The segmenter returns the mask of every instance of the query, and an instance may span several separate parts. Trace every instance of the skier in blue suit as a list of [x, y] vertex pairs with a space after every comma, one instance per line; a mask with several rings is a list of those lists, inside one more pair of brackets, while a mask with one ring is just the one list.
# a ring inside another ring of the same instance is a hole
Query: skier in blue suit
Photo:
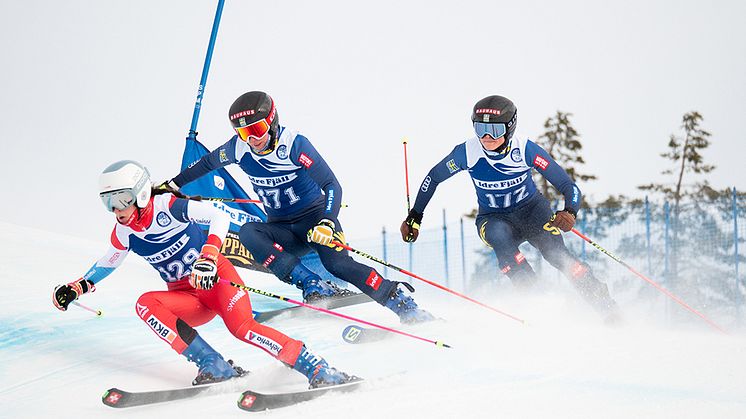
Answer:
[[345, 238], [338, 216], [341, 205], [342, 188], [333, 172], [309, 140], [297, 132], [280, 125], [274, 101], [264, 92], [254, 91], [243, 94], [234, 102], [229, 111], [229, 118], [236, 133], [231, 139], [160, 187], [177, 189], [219, 167], [236, 163], [247, 174], [254, 190], [263, 202], [267, 217], [267, 223], [250, 222], [243, 225], [239, 234], [241, 242], [253, 255], [255, 259], [269, 269], [280, 279], [301, 288], [306, 301], [318, 300], [334, 296], [338, 289], [309, 270], [301, 263], [299, 257], [312, 250], [317, 252], [323, 265], [331, 274], [352, 284], [380, 304], [392, 310], [404, 324], [433, 320], [432, 315], [418, 306], [398, 285], [402, 285], [414, 291], [411, 285], [383, 278], [376, 270], [353, 260], [345, 249], [334, 245], [333, 241], [345, 244]]
[[[468, 171], [476, 191], [478, 206], [476, 224], [480, 237], [496, 254], [500, 270], [509, 277], [514, 286], [526, 288], [536, 283], [536, 274], [519, 249], [519, 245], [526, 241], [539, 250], [548, 262], [567, 276], [582, 296], [598, 311], [612, 322], [618, 316], [615, 301], [610, 297], [607, 286], [596, 278], [588, 267], [569, 252], [563, 241], [561, 231], [568, 232], [573, 228], [581, 203], [582, 195], [576, 184], [544, 149], [528, 139], [513, 138], [517, 119], [517, 108], [509, 99], [499, 96], [489, 96], [477, 102], [473, 109], [472, 120], [476, 136], [456, 146], [453, 151], [431, 169], [422, 183], [413, 207], [400, 228], [403, 240], [411, 243], [417, 239], [424, 211], [439, 184], [462, 170]], [[531, 175], [534, 168], [564, 196], [564, 209], [552, 213], [548, 200], [538, 192]]]

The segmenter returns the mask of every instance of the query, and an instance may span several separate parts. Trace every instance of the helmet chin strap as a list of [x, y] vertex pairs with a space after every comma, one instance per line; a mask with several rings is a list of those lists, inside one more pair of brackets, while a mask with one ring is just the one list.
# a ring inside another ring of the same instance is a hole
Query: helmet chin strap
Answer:
[[509, 141], [506, 139], [503, 143], [502, 145], [501, 145], [495, 150], [494, 151], [499, 154], [503, 154], [507, 152], [509, 148]]

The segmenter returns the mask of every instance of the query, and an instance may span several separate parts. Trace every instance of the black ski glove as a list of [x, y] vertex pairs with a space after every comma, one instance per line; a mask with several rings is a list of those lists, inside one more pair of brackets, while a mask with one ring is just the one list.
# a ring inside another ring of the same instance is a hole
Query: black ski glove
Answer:
[[80, 279], [81, 280], [74, 281], [65, 285], [58, 285], [53, 292], [53, 303], [55, 307], [62, 311], [66, 311], [69, 305], [70, 304], [82, 295], [86, 293], [95, 291], [95, 286], [91, 281]]
[[402, 238], [405, 242], [413, 242], [417, 240], [419, 234], [420, 224], [424, 215], [412, 209], [409, 213], [407, 217], [401, 225], [400, 230]]

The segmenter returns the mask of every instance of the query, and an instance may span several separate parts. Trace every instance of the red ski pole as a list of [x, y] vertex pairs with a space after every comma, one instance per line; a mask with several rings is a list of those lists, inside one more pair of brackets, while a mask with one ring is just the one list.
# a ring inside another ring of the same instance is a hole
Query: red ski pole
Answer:
[[672, 299], [683, 307], [701, 318], [711, 326], [724, 334], [728, 334], [726, 331], [699, 312], [688, 305], [682, 300], [651, 279], [640, 273], [619, 258], [608, 251], [577, 230], [573, 228], [572, 232], [623, 266], [637, 276], [650, 284], [667, 296]]
[[[362, 323], [374, 327], [391, 332], [433, 344], [440, 347], [451, 348], [451, 346], [441, 341], [437, 341], [428, 339], [395, 329], [350, 316], [341, 313], [307, 304], [296, 300], [247, 286], [229, 282], [229, 284], [235, 287], [268, 297], [284, 301], [314, 310], [356, 322]], [[226, 281], [221, 279], [220, 281]]]
[[103, 311], [99, 309], [99, 310], [94, 309], [82, 304], [77, 301], [74, 301], [71, 303], [83, 309], [93, 313], [97, 315], [96, 316], [100, 317], [103, 315]]
[[524, 324], [527, 322], [519, 318], [467, 296], [450, 289], [437, 283], [428, 280], [410, 272], [363, 252], [362, 252], [344, 244], [332, 240], [331, 245], [344, 248], [345, 249], [372, 260], [383, 265], [396, 270], [407, 275], [420, 280], [431, 285], [476, 304]]
[[404, 154], [405, 179], [406, 193], [407, 205], [407, 209], [408, 213], [411, 209], [410, 202], [410, 195], [408, 177], [408, 165], [407, 146], [407, 142], [406, 138], [403, 140]]

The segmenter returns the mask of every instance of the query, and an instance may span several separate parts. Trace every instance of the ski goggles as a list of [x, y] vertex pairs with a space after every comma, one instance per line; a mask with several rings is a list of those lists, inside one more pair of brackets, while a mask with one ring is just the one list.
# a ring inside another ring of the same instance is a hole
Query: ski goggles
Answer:
[[104, 205], [108, 211], [113, 212], [114, 209], [123, 210], [136, 203], [136, 198], [131, 189], [121, 189], [118, 190], [100, 193], [100, 197]]
[[507, 128], [506, 124], [502, 123], [492, 123], [474, 122], [474, 127], [477, 137], [481, 138], [489, 134], [492, 138], [497, 139], [504, 136], [507, 132]]
[[270, 128], [270, 124], [264, 119], [259, 120], [246, 126], [240, 127], [234, 127], [235, 131], [241, 139], [241, 140], [246, 141], [250, 137], [260, 138], [268, 132]]

